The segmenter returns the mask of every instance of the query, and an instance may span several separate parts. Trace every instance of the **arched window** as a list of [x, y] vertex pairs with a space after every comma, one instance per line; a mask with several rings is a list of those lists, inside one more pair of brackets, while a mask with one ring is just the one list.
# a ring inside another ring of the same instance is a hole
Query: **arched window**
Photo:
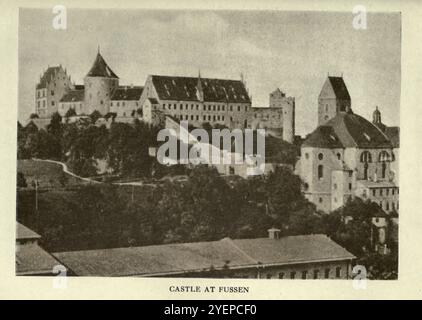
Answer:
[[364, 167], [364, 180], [367, 180], [368, 178], [368, 164], [369, 163], [365, 162]]
[[339, 153], [337, 153], [337, 156], [338, 160], [341, 160], [341, 154]]
[[389, 152], [383, 151], [379, 154], [379, 158], [378, 160], [379, 162], [383, 162], [390, 161], [390, 155], [387, 153]]
[[366, 151], [362, 152], [362, 153], [360, 157], [360, 162], [366, 163], [370, 163], [372, 162], [372, 158], [370, 153], [369, 151]]
[[384, 162], [382, 162], [382, 178], [385, 179], [386, 175], [386, 163]]
[[323, 165], [318, 165], [318, 179], [322, 179], [323, 177]]

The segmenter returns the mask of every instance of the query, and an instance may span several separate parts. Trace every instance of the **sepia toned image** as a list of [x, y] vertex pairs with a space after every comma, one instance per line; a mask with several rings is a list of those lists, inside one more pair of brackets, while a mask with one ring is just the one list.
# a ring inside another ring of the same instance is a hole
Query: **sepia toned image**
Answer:
[[20, 8], [19, 13], [16, 226], [16, 276], [58, 276], [208, 278], [255, 279], [352, 279], [397, 280], [399, 275], [398, 261], [400, 118], [401, 76], [401, 14], [397, 12], [367, 12], [363, 6], [349, 12], [308, 11], [92, 9], [80, 9], [58, 6], [53, 9]]

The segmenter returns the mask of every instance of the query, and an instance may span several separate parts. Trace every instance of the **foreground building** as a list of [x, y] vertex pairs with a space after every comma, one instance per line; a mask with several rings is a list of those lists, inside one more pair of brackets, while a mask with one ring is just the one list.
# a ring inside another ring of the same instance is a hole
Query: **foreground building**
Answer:
[[307, 279], [350, 279], [352, 263], [356, 257], [324, 235], [310, 235], [292, 236], [279, 238], [279, 229], [269, 229], [269, 238], [232, 240], [228, 238], [218, 241], [160, 245], [140, 247], [105, 249], [55, 253], [54, 256], [76, 276], [130, 276], [153, 277], [203, 277], [226, 278]]
[[50, 276], [57, 275], [58, 271], [64, 270], [64, 268], [58, 269], [60, 266], [59, 262], [55, 259], [47, 252], [39, 246], [38, 242], [41, 236], [25, 226], [17, 222], [16, 239], [16, 275], [20, 276], [21, 275], [34, 276], [45, 275]]
[[317, 206], [320, 211], [329, 212], [343, 206], [349, 198], [356, 196], [375, 201], [387, 212], [398, 211], [399, 205], [398, 196], [399, 192], [398, 179], [398, 151], [399, 131], [398, 127], [380, 129], [380, 113], [378, 109], [374, 112], [373, 123], [354, 113], [351, 107], [351, 99], [342, 77], [328, 77], [322, 89], [319, 99], [318, 121], [320, 125], [306, 138], [301, 147], [301, 157], [297, 166], [300, 175], [304, 183], [304, 192], [306, 197]]

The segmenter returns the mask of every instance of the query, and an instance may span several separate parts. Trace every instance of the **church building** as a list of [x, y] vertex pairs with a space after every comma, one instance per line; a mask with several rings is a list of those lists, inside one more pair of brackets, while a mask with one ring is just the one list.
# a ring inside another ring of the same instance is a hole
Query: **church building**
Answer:
[[399, 128], [386, 126], [381, 123], [381, 114], [379, 110], [375, 109], [373, 123], [353, 112], [349, 93], [342, 77], [328, 77], [320, 93], [318, 103], [318, 127], [306, 138], [301, 147], [301, 155], [297, 168], [304, 183], [304, 192], [306, 197], [317, 206], [319, 210], [328, 213], [344, 205], [348, 199], [356, 196], [377, 202], [386, 212], [398, 211], [399, 205], [398, 166]]

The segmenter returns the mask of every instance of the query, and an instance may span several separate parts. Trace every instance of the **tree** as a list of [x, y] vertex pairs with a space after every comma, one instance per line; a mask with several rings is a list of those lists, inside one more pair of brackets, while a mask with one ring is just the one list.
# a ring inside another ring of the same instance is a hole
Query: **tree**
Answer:
[[27, 187], [27, 183], [23, 173], [22, 172], [18, 172], [17, 175], [17, 187], [19, 188], [23, 188]]
[[74, 108], [69, 108], [66, 113], [65, 115], [65, 119], [66, 118], [72, 117], [77, 115], [77, 114]]
[[102, 115], [98, 110], [94, 110], [89, 116], [91, 119], [91, 121], [94, 125], [97, 121], [97, 120], [101, 118], [102, 116]]
[[63, 126], [62, 122], [62, 118], [58, 112], [56, 112], [52, 114], [51, 118], [50, 123], [47, 127], [47, 132], [58, 138], [60, 138], [62, 134], [62, 130]]
[[291, 214], [301, 209], [307, 202], [301, 191], [301, 185], [302, 183], [299, 177], [292, 172], [288, 167], [276, 167], [274, 171], [269, 174], [265, 182], [265, 190], [268, 203], [269, 214], [275, 217], [281, 223], [287, 223]]

